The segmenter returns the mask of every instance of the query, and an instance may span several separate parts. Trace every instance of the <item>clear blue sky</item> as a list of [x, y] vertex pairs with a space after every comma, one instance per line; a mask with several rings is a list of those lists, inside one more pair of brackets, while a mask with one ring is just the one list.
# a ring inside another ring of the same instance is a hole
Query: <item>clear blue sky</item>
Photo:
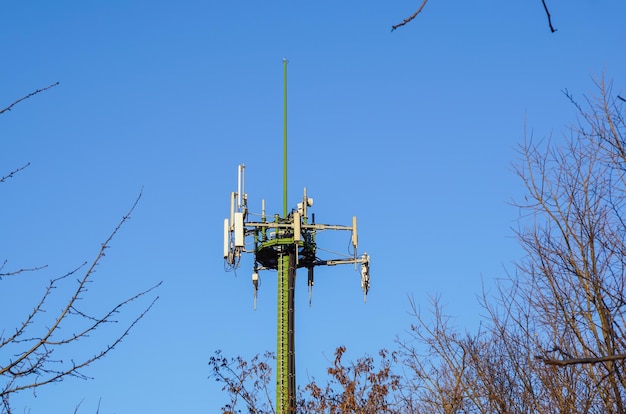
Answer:
[[[476, 328], [481, 312], [475, 299], [484, 284], [487, 289], [523, 255], [513, 236], [519, 212], [508, 203], [523, 193], [521, 183], [512, 171], [526, 123], [536, 136], [560, 138], [576, 114], [561, 91], [566, 88], [576, 96], [594, 92], [592, 74], [614, 79], [617, 92], [626, 88], [625, 22], [626, 2], [585, 0], [548, 3], [557, 32], [551, 33], [540, 1], [430, 1], [416, 21], [394, 32], [389, 29], [417, 9], [419, 1], [322, 2], [81, 1], [0, 2], [0, 108], [40, 87], [59, 81], [60, 85], [22, 103], [0, 117], [0, 176], [29, 162], [31, 166], [0, 187], [0, 260], [8, 260], [6, 270], [48, 264], [48, 268], [19, 281], [3, 279], [0, 286], [2, 329], [9, 329], [32, 307], [48, 281], [95, 257], [99, 248], [143, 187], [143, 196], [133, 216], [113, 242], [84, 301], [98, 310], [163, 280], [156, 306], [114, 353], [84, 371], [93, 381], [69, 380], [14, 399], [15, 412], [68, 413], [83, 399], [82, 412], [94, 412], [101, 399], [100, 413], [216, 412], [225, 399], [211, 378], [207, 362], [215, 350], [248, 358], [276, 347], [276, 273], [263, 272], [257, 311], [252, 310], [251, 256], [245, 257], [237, 274], [225, 273], [222, 258], [222, 222], [228, 213], [230, 192], [236, 189], [237, 164], [245, 163], [250, 208], [258, 213], [265, 198], [268, 213], [282, 212], [282, 58], [289, 59], [289, 207], [296, 206], [306, 185], [318, 223], [349, 224], [352, 216], [358, 216], [360, 247], [372, 256], [370, 296], [364, 305], [357, 272], [350, 266], [317, 269], [312, 308], [308, 303], [305, 273], [300, 274], [297, 287], [296, 334], [298, 382], [303, 383], [309, 375], [322, 379], [336, 346], [347, 345], [350, 358], [392, 347], [411, 325], [409, 295], [427, 312], [430, 296], [439, 294], [460, 327]], [[345, 252], [349, 239], [319, 238], [322, 248]], [[122, 322], [141, 310], [142, 302], [120, 317]]]

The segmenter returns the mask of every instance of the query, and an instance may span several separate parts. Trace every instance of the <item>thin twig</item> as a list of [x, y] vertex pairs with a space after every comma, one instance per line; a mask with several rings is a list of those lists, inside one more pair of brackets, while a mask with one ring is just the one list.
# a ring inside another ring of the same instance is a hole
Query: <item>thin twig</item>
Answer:
[[0, 110], [0, 114], [5, 113], [3, 112], [9, 111], [17, 104], [37, 94], [52, 88], [53, 87], [59, 85], [60, 81], [55, 83], [48, 86], [37, 90], [17, 100], [5, 108]]
[[23, 170], [29, 166], [30, 164], [30, 162], [23, 166], [16, 169], [5, 176], [1, 177], [0, 179], [0, 183], [2, 183], [11, 178], [17, 173]]
[[[0, 273], [0, 278], [6, 276], [13, 276], [26, 272], [32, 272], [41, 270], [47, 267], [47, 265], [42, 265], [44, 266], [40, 266], [31, 268], [22, 268], [17, 270], [11, 271], [4, 273]], [[0, 267], [0, 272], [4, 268], [7, 262], [6, 260], [5, 260]]]
[[392, 26], [392, 31], [393, 31], [400, 27], [405, 25], [411, 21], [422, 11], [428, 0], [423, 0], [422, 4], [421, 5], [415, 13], [400, 23]]

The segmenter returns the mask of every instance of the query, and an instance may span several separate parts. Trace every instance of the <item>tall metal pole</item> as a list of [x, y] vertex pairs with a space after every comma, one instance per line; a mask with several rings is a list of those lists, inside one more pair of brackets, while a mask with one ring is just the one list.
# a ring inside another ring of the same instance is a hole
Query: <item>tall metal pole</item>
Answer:
[[288, 62], [286, 58], [283, 59], [284, 73], [284, 109], [283, 113], [284, 117], [283, 128], [283, 216], [286, 220], [288, 214], [287, 199], [287, 64]]
[[[296, 273], [296, 254], [294, 246], [287, 244], [281, 246], [278, 259], [278, 312], [277, 331], [278, 335], [277, 344], [277, 395], [276, 402], [278, 414], [284, 414], [295, 413], [295, 345], [294, 312], [295, 298], [294, 289]], [[284, 118], [283, 149], [283, 221], [288, 222], [287, 193], [287, 65], [288, 61], [283, 58], [284, 74]], [[288, 229], [284, 229], [285, 235]]]

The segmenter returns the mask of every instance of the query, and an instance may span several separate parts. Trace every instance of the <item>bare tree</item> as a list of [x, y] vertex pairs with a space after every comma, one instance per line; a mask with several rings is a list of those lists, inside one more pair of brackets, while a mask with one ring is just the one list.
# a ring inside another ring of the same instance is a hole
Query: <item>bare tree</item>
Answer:
[[[346, 348], [342, 346], [336, 349], [334, 361], [327, 371], [329, 378], [325, 385], [321, 385], [314, 379], [303, 387], [299, 387], [296, 406], [298, 413], [329, 413], [333, 414], [346, 413], [375, 414], [381, 413], [392, 414], [407, 413], [404, 401], [396, 395], [399, 390], [401, 377], [393, 373], [392, 369], [396, 357], [385, 350], [381, 350], [378, 355], [378, 367], [374, 358], [369, 356], [359, 357], [356, 362], [344, 363]], [[227, 394], [229, 402], [222, 407], [222, 413], [227, 414], [241, 412], [239, 406], [243, 404], [248, 414], [260, 414], [275, 413], [268, 386], [272, 378], [271, 360], [275, 359], [274, 354], [267, 352], [261, 356], [257, 355], [248, 361], [241, 357], [229, 358], [222, 355], [221, 351], [217, 351], [209, 362], [213, 378], [223, 385], [222, 390]]]
[[211, 376], [218, 382], [222, 384], [222, 389], [229, 397], [230, 401], [221, 408], [224, 414], [230, 414], [242, 411], [238, 409], [240, 400], [249, 414], [262, 414], [275, 412], [270, 394], [269, 385], [272, 378], [271, 360], [275, 360], [275, 355], [269, 351], [261, 355], [257, 355], [248, 361], [241, 357], [231, 358], [225, 357], [220, 351], [216, 351], [214, 356], [210, 357], [209, 364], [212, 372]]
[[626, 210], [626, 166], [624, 110], [622, 104], [613, 97], [610, 85], [602, 78], [596, 82], [600, 94], [595, 97], [584, 97], [584, 106], [579, 105], [567, 91], [566, 94], [578, 109], [579, 120], [565, 146], [547, 145], [547, 150], [529, 141], [523, 150], [525, 164], [517, 171], [527, 185], [528, 201], [520, 204], [521, 208], [542, 219], [518, 232], [521, 243], [529, 255], [527, 261], [518, 267], [527, 277], [527, 298], [545, 345], [537, 355], [538, 359], [547, 363], [595, 362], [572, 367], [571, 371], [578, 370], [588, 377], [598, 391], [597, 399], [601, 402], [606, 412], [624, 412], [625, 395], [624, 360], [620, 356], [626, 352], [626, 319], [624, 295], [626, 280], [626, 228], [623, 217]]
[[600, 79], [597, 83], [598, 97], [584, 97], [582, 106], [566, 91], [567, 96], [577, 109], [579, 121], [562, 140], [536, 141], [530, 136], [520, 148], [521, 161], [516, 170], [527, 190], [524, 200], [516, 204], [523, 213], [517, 233], [527, 257], [517, 265], [516, 272], [498, 283], [498, 289], [494, 297], [483, 293], [481, 301], [488, 315], [478, 333], [468, 333], [453, 327], [435, 300], [432, 317], [424, 317], [413, 307], [418, 323], [412, 326], [410, 339], [401, 341], [399, 354], [411, 374], [403, 382], [420, 412], [503, 412], [614, 413], [625, 412], [626, 382], [625, 378], [626, 330], [624, 291], [626, 280], [626, 227], [623, 217], [626, 207], [626, 126], [622, 101], [612, 94], [611, 85]]
[[[517, 413], [540, 412], [545, 413], [590, 412], [577, 409], [584, 406], [579, 400], [587, 400], [588, 391], [575, 374], [561, 371], [554, 367], [547, 367], [533, 357], [532, 351], [537, 349], [535, 336], [526, 334], [532, 320], [508, 313], [513, 303], [494, 302], [490, 297], [490, 302], [485, 305], [488, 315], [478, 332], [471, 333], [456, 327], [437, 300], [433, 301], [431, 315], [422, 315], [412, 303], [417, 322], [411, 326], [409, 337], [397, 341], [400, 348], [397, 353], [405, 369], [402, 385], [404, 398], [409, 399], [413, 412], [453, 414], [469, 412], [486, 413]], [[500, 299], [510, 299], [512, 293], [502, 288]], [[570, 392], [578, 387], [578, 392]]]
[[[93, 281], [96, 267], [101, 264], [106, 251], [121, 228], [130, 218], [141, 197], [141, 192], [130, 209], [122, 218], [112, 232], [101, 245], [95, 259], [90, 263], [86, 262], [64, 275], [51, 279], [32, 308], [14, 328], [4, 327], [0, 334], [0, 376], [3, 381], [0, 385], [0, 413], [11, 413], [11, 396], [26, 390], [35, 390], [40, 387], [72, 377], [86, 379], [84, 369], [104, 357], [118, 345], [151, 308], [159, 297], [153, 297], [145, 307], [119, 330], [110, 335], [105, 343], [90, 343], [90, 337], [105, 326], [118, 322], [117, 317], [124, 312], [128, 305], [141, 299], [158, 287], [160, 283], [120, 302], [112, 305], [104, 312], [90, 311], [88, 305], [88, 287]], [[46, 266], [6, 270], [7, 263], [5, 259], [0, 266], [0, 279], [26, 277], [26, 273], [41, 270]], [[0, 114], [10, 110], [18, 103], [58, 84], [56, 83], [19, 99], [1, 111]], [[25, 164], [2, 177], [1, 184], [30, 164]], [[60, 298], [62, 305], [58, 306]]]

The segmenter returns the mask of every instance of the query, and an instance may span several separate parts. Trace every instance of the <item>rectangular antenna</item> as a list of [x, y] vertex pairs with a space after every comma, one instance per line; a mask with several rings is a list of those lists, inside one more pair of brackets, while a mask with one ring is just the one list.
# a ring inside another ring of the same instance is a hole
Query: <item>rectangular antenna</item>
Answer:
[[242, 204], [242, 199], [244, 196], [244, 173], [245, 165], [241, 163], [238, 167], [238, 181], [237, 202], [237, 210], [241, 212]]
[[297, 242], [301, 240], [301, 216], [299, 212], [294, 212], [293, 215], [293, 226], [294, 230], [293, 238], [295, 242]]
[[231, 191], [230, 210], [230, 225], [233, 226], [234, 224], [235, 201], [236, 197], [236, 193], [232, 192]]
[[242, 212], [235, 212], [234, 233], [235, 231], [235, 247], [239, 247], [243, 248], [245, 244], [244, 243], [244, 218]]
[[223, 250], [225, 260], [228, 256], [229, 250], [229, 223], [228, 218], [224, 219], [224, 243]]
[[266, 200], [262, 199], [262, 205], [261, 209], [262, 211], [261, 215], [262, 221], [265, 221], [265, 201]]

